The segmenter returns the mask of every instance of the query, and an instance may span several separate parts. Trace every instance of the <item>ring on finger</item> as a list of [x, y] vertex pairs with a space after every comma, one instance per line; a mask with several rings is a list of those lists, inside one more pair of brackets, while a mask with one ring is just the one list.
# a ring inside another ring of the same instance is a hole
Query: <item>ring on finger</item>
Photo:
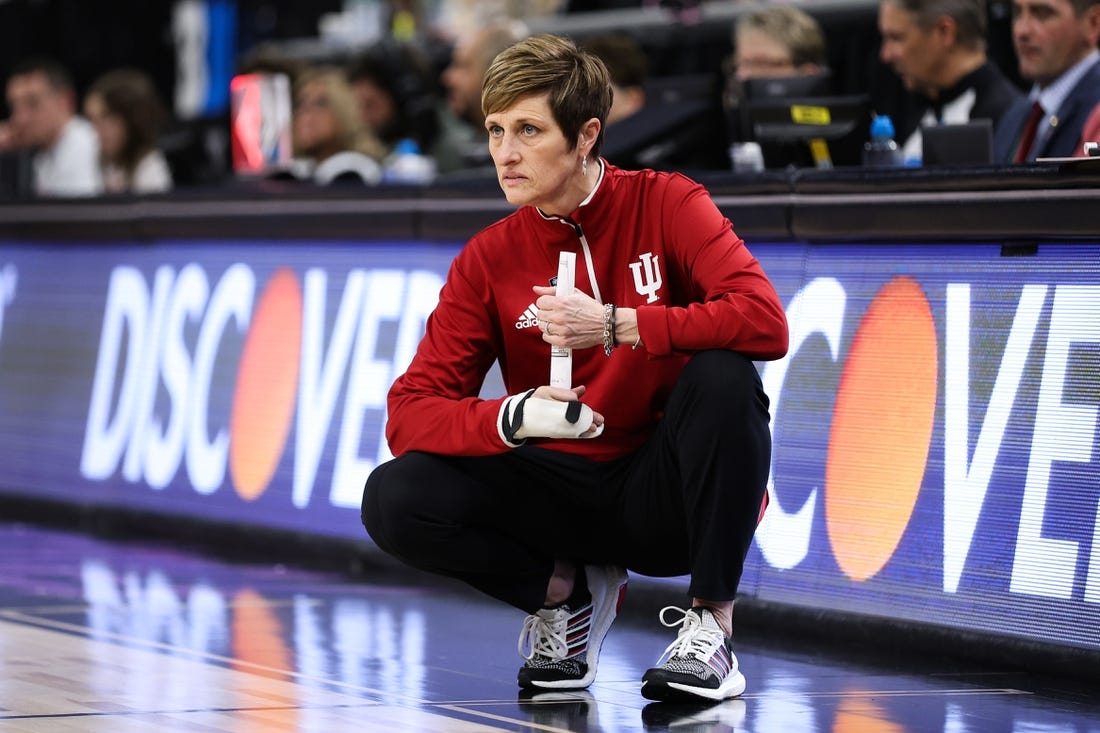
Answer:
[[553, 335], [551, 331], [551, 324], [548, 320], [546, 323], [546, 333], [549, 337]]

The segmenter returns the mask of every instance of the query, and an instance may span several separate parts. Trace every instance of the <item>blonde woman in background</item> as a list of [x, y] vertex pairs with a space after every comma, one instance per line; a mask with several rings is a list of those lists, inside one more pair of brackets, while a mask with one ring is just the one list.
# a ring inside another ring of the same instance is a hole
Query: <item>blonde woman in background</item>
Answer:
[[379, 162], [384, 154], [384, 147], [362, 122], [354, 93], [343, 72], [337, 68], [320, 67], [304, 71], [296, 81], [294, 94], [293, 139], [295, 154], [299, 161], [299, 173], [322, 185], [337, 182], [360, 182], [372, 185], [381, 182], [382, 170]]

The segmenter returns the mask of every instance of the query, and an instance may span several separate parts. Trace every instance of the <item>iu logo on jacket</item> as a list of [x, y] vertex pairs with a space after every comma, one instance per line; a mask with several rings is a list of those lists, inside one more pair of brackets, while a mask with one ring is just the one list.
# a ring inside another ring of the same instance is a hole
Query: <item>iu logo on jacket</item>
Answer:
[[661, 287], [663, 282], [659, 264], [659, 258], [650, 251], [639, 256], [640, 262], [629, 263], [629, 267], [632, 273], [636, 291], [641, 295], [646, 296], [646, 303], [653, 303], [659, 299], [657, 292]]

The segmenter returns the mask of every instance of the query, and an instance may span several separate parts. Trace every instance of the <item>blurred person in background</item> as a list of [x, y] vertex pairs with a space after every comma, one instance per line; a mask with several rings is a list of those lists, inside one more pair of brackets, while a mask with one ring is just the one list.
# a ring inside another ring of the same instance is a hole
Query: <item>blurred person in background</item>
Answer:
[[135, 69], [117, 69], [104, 74], [93, 83], [85, 97], [84, 114], [94, 127], [98, 137], [104, 189], [108, 193], [162, 193], [173, 187], [172, 175], [165, 157], [157, 146], [165, 111], [151, 79], [146, 73]]
[[33, 192], [39, 196], [91, 196], [99, 194], [103, 187], [99, 164], [99, 147], [95, 130], [89, 122], [76, 114], [76, 94], [69, 74], [60, 64], [48, 57], [29, 58], [16, 65], [6, 83], [6, 97], [11, 116], [7, 123], [0, 124], [0, 149], [30, 148], [34, 151], [32, 164]]
[[753, 137], [748, 135], [742, 107], [746, 96], [746, 82], [759, 79], [788, 79], [794, 77], [817, 77], [821, 81], [814, 84], [827, 90], [830, 86], [830, 73], [827, 65], [825, 35], [818, 21], [807, 13], [795, 7], [780, 5], [753, 11], [741, 16], [733, 26], [733, 53], [727, 60], [725, 67], [725, 87], [722, 100], [728, 142], [735, 145]]
[[809, 75], [821, 73], [827, 68], [824, 34], [818, 22], [811, 16], [795, 7], [781, 5], [771, 7], [744, 15], [735, 24], [733, 42], [732, 76], [739, 81], [755, 78]]
[[879, 7], [879, 27], [882, 38], [880, 57], [900, 78], [906, 90], [917, 95], [919, 102], [907, 119], [894, 119], [898, 139], [902, 144], [905, 160], [919, 160], [922, 155], [922, 127], [987, 119], [995, 124], [1022, 94], [986, 56], [987, 16], [985, 0], [882, 0]]
[[436, 158], [440, 173], [464, 168], [486, 166], [491, 163], [485, 145], [484, 115], [481, 106], [482, 80], [493, 59], [502, 51], [529, 35], [526, 27], [521, 21], [501, 19], [457, 38], [454, 45], [450, 62], [441, 75], [446, 107], [441, 117], [443, 138], [440, 143]]
[[611, 125], [636, 113], [644, 107], [646, 102], [645, 83], [648, 72], [648, 60], [639, 43], [626, 33], [607, 33], [586, 38], [579, 45], [583, 49], [599, 58], [604, 64], [610, 74], [613, 93], [612, 105], [605, 123]]
[[824, 33], [816, 19], [798, 8], [787, 6], [774, 6], [744, 14], [738, 19], [733, 28], [733, 52], [724, 65], [725, 79], [723, 106], [731, 120], [733, 139], [740, 139], [736, 110], [744, 98], [744, 82], [753, 79], [819, 75], [828, 73]]
[[303, 71], [296, 80], [293, 103], [293, 145], [298, 166], [295, 173], [321, 184], [338, 182], [378, 184], [382, 177], [381, 161], [385, 153], [384, 146], [362, 121], [355, 95], [342, 70], [331, 67], [319, 67]]
[[386, 40], [377, 43], [351, 62], [348, 67], [347, 76], [356, 97], [362, 122], [379, 138], [389, 153], [401, 139], [410, 139], [416, 142], [420, 151], [430, 155], [439, 136], [438, 101], [432, 90], [432, 74], [429, 61], [424, 54], [413, 45]]
[[1068, 157], [1080, 150], [1080, 139], [1087, 118], [1100, 101], [1100, 53], [1096, 50], [1100, 36], [1100, 0], [1013, 0], [1013, 43], [1017, 54], [1020, 76], [1033, 84], [1029, 94], [1015, 103], [1005, 114], [994, 132], [994, 160], [1003, 163], [1034, 161], [1038, 157]]

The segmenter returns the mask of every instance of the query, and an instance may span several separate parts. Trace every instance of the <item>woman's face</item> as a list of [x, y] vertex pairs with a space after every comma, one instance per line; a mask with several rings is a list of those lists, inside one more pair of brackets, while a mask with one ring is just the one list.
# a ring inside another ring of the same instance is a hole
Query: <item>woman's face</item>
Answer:
[[738, 33], [735, 54], [736, 73], [738, 79], [742, 81], [753, 78], [781, 77], [795, 75], [797, 70], [793, 62], [791, 52], [782, 42], [763, 33], [752, 30], [745, 30]]
[[495, 164], [499, 183], [510, 203], [517, 206], [533, 204], [549, 214], [569, 215], [591, 190], [581, 174], [581, 158], [591, 146], [570, 148], [567, 140], [552, 115], [547, 95], [534, 95], [520, 99], [507, 109], [489, 114], [484, 121], [489, 137], [489, 149]]
[[101, 96], [97, 94], [90, 94], [85, 101], [85, 115], [95, 128], [99, 140], [101, 157], [105, 160], [110, 161], [116, 160], [121, 155], [126, 139], [126, 131], [124, 122], [120, 117], [109, 110]]
[[304, 85], [296, 95], [293, 119], [293, 133], [296, 145], [305, 155], [312, 157], [331, 146], [338, 133], [335, 118], [330, 107], [328, 92], [324, 82], [314, 81]]

